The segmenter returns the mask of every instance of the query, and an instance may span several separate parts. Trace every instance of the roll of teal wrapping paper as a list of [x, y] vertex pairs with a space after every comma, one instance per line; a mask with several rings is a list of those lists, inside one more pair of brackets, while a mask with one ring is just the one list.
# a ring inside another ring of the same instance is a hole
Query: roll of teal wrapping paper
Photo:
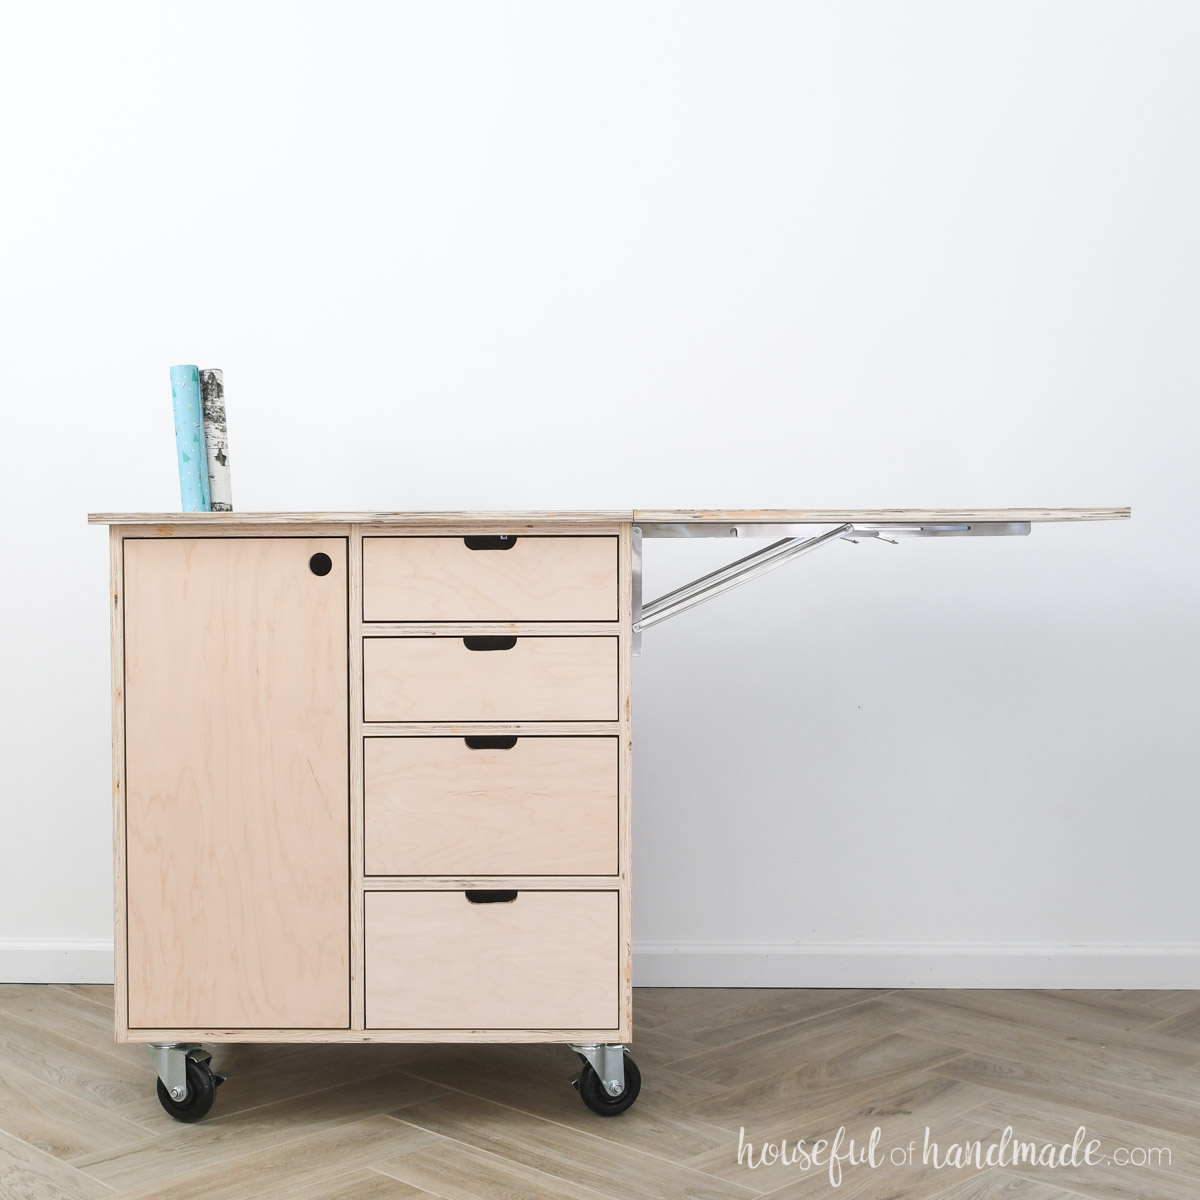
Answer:
[[194, 365], [171, 366], [172, 394], [182, 509], [186, 512], [210, 511], [211, 505], [200, 385], [199, 368]]

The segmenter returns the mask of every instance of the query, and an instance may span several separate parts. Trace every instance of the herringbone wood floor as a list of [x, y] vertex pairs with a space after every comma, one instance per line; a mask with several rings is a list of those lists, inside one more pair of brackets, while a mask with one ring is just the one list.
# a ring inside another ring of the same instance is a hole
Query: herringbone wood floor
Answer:
[[[230, 1075], [209, 1118], [195, 1126], [176, 1124], [160, 1110], [145, 1049], [111, 1042], [111, 988], [21, 985], [0, 987], [0, 1197], [49, 1200], [119, 1196], [183, 1200], [270, 1196], [298, 1200], [402, 1200], [420, 1197], [594, 1200], [853, 1197], [868, 1200], [1050, 1200], [1054, 1197], [1193, 1199], [1200, 1194], [1200, 992], [1012, 992], [777, 990], [638, 990], [633, 1052], [644, 1074], [643, 1094], [631, 1112], [613, 1120], [591, 1115], [567, 1084], [575, 1058], [561, 1046], [216, 1046], [213, 1064]], [[1022, 1140], [1069, 1142], [1080, 1123], [1110, 1151], [1115, 1147], [1169, 1147], [1170, 1166], [935, 1170], [919, 1164], [926, 1125], [939, 1143], [997, 1139], [1008, 1124]], [[825, 1171], [780, 1164], [751, 1170], [736, 1161], [739, 1127], [750, 1141], [828, 1137], [840, 1127], [861, 1140], [880, 1125], [885, 1149], [917, 1142], [916, 1165], [848, 1168], [836, 1190]]]

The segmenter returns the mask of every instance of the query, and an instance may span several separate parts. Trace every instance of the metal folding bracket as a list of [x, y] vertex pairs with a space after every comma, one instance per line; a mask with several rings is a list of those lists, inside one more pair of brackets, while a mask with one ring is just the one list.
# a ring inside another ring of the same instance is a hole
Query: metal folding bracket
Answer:
[[[996, 522], [921, 524], [885, 523], [844, 523], [812, 537], [807, 526], [763, 523], [727, 524], [703, 522], [688, 523], [636, 524], [632, 533], [633, 653], [640, 653], [642, 631], [835, 541], [883, 540], [895, 543], [900, 537], [979, 536], [1027, 535], [1032, 528], [1030, 522]], [[779, 536], [781, 540], [679, 587], [647, 603], [642, 602], [642, 545], [644, 537], [735, 537]]]
[[642, 639], [640, 622], [642, 613], [642, 576], [643, 532], [640, 526], [634, 525], [632, 532], [631, 561], [632, 571], [632, 618], [633, 622], [632, 645], [632, 653], [638, 656], [641, 652], [641, 643]]

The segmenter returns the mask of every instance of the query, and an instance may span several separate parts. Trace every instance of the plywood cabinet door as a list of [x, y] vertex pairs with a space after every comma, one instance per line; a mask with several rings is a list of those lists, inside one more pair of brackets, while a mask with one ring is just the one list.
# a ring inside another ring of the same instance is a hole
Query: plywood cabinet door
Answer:
[[346, 1028], [349, 1022], [347, 547], [345, 538], [243, 537], [151, 538], [124, 541], [127, 964], [129, 1025], [133, 1029]]

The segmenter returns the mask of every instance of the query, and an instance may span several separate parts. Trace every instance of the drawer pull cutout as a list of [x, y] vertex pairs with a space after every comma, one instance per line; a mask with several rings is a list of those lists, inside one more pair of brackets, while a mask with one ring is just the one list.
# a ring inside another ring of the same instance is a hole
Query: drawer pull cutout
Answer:
[[462, 639], [465, 647], [470, 651], [503, 651], [512, 649], [516, 644], [517, 640], [516, 636], [467, 636]]
[[492, 536], [480, 535], [478, 536], [467, 536], [463, 538], [466, 548], [473, 551], [498, 550], [510, 550], [517, 541], [517, 536], [503, 535]]
[[464, 741], [469, 749], [474, 750], [488, 749], [507, 750], [513, 748], [518, 740], [516, 736], [494, 735], [496, 736], [475, 735], [465, 737]]
[[476, 904], [510, 903], [515, 901], [519, 892], [515, 890], [468, 890], [464, 893], [469, 903]]

